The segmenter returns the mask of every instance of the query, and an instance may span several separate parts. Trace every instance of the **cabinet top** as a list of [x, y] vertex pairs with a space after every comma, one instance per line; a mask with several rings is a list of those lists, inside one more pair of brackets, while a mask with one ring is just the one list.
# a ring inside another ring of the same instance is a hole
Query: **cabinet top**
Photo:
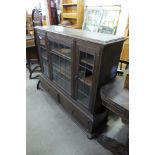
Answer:
[[51, 25], [53, 26], [36, 26], [35, 29], [38, 29], [43, 30], [49, 32], [51, 32], [64, 35], [67, 36], [69, 36], [75, 38], [84, 40], [97, 43], [102, 44], [104, 45], [109, 44], [120, 41], [124, 41], [125, 38], [123, 37], [118, 36], [110, 34], [99, 33], [95, 32], [91, 32], [79, 29], [67, 28], [68, 27], [57, 26]]

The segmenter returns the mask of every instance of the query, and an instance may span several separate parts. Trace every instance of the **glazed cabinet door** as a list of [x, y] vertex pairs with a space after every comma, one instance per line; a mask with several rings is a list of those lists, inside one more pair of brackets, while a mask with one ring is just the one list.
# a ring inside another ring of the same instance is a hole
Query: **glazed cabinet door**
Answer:
[[47, 48], [46, 43], [46, 38], [45, 33], [41, 32], [43, 33], [40, 32], [37, 32], [37, 42], [39, 54], [41, 69], [42, 73], [46, 75], [48, 78], [49, 76], [48, 61], [48, 55], [47, 50], [46, 46]]
[[88, 109], [92, 108], [91, 107], [95, 90], [96, 84], [95, 82], [97, 78], [97, 70], [99, 55], [100, 48], [95, 44], [91, 44], [87, 42], [81, 41], [80, 41], [76, 43], [76, 74], [75, 78], [76, 84], [75, 95], [75, 99], [81, 104]]
[[70, 95], [72, 94], [72, 89], [71, 85], [72, 81], [72, 58], [73, 44], [73, 40], [68, 38], [60, 35], [50, 34], [46, 36], [48, 36], [48, 49], [50, 53], [50, 57], [49, 58], [51, 67], [50, 68], [51, 76], [51, 80], [64, 91]]

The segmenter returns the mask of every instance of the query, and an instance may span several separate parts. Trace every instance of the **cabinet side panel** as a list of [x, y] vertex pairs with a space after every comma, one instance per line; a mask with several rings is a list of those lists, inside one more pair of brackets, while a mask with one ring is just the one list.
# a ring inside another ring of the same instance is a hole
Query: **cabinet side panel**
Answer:
[[100, 72], [100, 85], [103, 85], [108, 82], [115, 78], [116, 74], [119, 61], [122, 49], [123, 43], [123, 41], [119, 42], [117, 42], [109, 45], [104, 48], [102, 56], [102, 66]]
[[95, 100], [97, 104], [96, 105], [94, 108], [94, 112], [92, 113], [98, 113], [102, 111], [104, 111], [105, 108], [102, 105], [101, 99], [100, 96], [100, 89], [103, 85], [107, 83], [113, 79], [114, 79], [117, 71], [118, 63], [120, 58], [123, 42], [117, 42], [104, 47], [102, 53], [102, 55], [100, 67], [100, 72], [98, 84], [96, 100]]

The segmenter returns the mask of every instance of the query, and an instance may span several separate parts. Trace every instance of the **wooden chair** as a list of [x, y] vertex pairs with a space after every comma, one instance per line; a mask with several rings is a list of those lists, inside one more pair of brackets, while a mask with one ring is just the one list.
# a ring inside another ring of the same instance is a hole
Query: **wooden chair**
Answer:
[[[27, 60], [28, 64], [27, 62], [27, 68], [28, 68], [30, 73], [29, 78], [32, 79], [38, 79], [39, 77], [39, 75], [33, 76], [31, 75], [34, 73], [42, 71], [40, 69], [40, 64], [38, 52], [36, 44], [35, 33], [34, 31], [34, 45], [32, 46], [27, 46], [26, 50]], [[33, 27], [38, 26], [42, 26], [42, 15], [41, 10], [40, 10], [36, 8], [32, 10], [32, 23]], [[35, 67], [34, 66], [33, 68], [34, 64], [36, 64]]]

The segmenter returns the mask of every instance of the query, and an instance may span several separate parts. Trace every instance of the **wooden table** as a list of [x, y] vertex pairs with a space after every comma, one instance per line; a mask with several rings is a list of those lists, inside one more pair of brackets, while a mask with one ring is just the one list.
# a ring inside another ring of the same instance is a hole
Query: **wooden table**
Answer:
[[116, 117], [111, 121], [109, 120], [107, 124], [107, 128], [104, 131], [98, 138], [98, 142], [106, 148], [108, 149], [116, 155], [128, 155], [129, 139], [128, 137], [129, 133], [129, 90], [125, 88], [124, 89], [124, 84], [125, 78], [123, 77], [119, 77], [118, 75], [115, 80], [102, 87], [100, 90], [100, 93], [102, 101], [103, 106], [105, 106], [109, 111], [114, 113], [116, 115], [120, 117], [116, 118]]
[[129, 90], [125, 88], [124, 87], [125, 77], [123, 77], [117, 76], [116, 79], [108, 84], [101, 88], [100, 93], [102, 101], [102, 103], [106, 108], [115, 113], [121, 117], [124, 123], [125, 122], [127, 125], [129, 122]]

